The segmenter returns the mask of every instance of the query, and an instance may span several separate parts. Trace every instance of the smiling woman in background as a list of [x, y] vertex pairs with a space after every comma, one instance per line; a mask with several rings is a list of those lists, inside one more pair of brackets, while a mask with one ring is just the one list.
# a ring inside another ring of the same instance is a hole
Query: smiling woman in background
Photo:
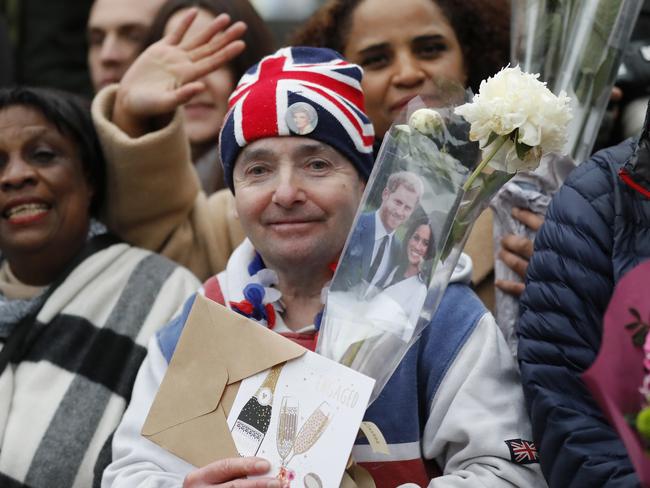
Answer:
[[92, 486], [93, 479], [110, 461], [110, 437], [128, 403], [138, 367], [144, 357], [147, 338], [172, 315], [199, 283], [189, 272], [154, 254], [128, 246], [110, 235], [93, 217], [101, 204], [105, 180], [103, 159], [88, 111], [73, 96], [37, 89], [15, 88], [0, 91], [0, 486], [62, 487], [69, 486]]
[[[293, 44], [328, 47], [340, 52], [351, 62], [361, 65], [364, 70], [362, 85], [366, 99], [366, 108], [378, 138], [375, 147], [377, 151], [383, 136], [412, 98], [419, 96], [433, 106], [440, 103], [440, 87], [449, 82], [460, 84], [477, 92], [481, 81], [497, 72], [509, 62], [510, 1], [503, 0], [330, 0], [297, 31], [292, 40]], [[489, 210], [483, 213], [476, 223], [464, 251], [471, 256], [473, 265], [472, 281], [477, 293], [489, 309], [494, 307], [492, 215]]]

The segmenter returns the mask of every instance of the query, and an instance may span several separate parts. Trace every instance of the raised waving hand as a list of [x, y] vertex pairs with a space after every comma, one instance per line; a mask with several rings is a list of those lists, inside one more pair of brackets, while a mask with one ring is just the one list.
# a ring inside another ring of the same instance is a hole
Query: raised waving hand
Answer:
[[125, 74], [118, 89], [113, 117], [114, 123], [133, 138], [155, 129], [156, 121], [168, 118], [178, 107], [206, 88], [200, 78], [224, 65], [241, 53], [245, 46], [240, 38], [247, 28], [243, 21], [230, 25], [230, 17], [226, 14], [219, 15], [203, 30], [193, 36], [188, 36], [188, 31], [197, 14], [197, 9], [191, 9], [182, 19], [177, 28], [157, 42], [148, 47], [135, 61]]

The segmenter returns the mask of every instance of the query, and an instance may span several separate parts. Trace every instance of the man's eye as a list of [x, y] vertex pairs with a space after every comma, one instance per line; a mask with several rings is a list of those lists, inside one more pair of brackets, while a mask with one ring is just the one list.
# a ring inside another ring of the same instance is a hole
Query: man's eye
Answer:
[[252, 166], [247, 169], [246, 174], [253, 176], [260, 176], [264, 175], [268, 172], [267, 168], [261, 165], [254, 165], [256, 166]]
[[130, 41], [138, 44], [144, 42], [147, 34], [146, 30], [134, 28], [126, 32], [126, 38]]
[[99, 46], [103, 43], [104, 37], [103, 33], [95, 31], [93, 31], [88, 33], [88, 42], [89, 46]]
[[312, 169], [320, 171], [327, 169], [329, 165], [326, 161], [322, 160], [311, 160], [309, 163], [309, 167]]

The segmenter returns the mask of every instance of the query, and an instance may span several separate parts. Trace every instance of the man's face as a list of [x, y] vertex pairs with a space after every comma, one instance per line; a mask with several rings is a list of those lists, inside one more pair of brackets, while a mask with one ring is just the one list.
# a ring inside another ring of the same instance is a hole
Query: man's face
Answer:
[[409, 218], [418, 202], [418, 197], [416, 193], [407, 189], [404, 185], [400, 185], [392, 192], [385, 188], [382, 194], [382, 203], [379, 209], [379, 215], [382, 222], [387, 231], [391, 232], [395, 230]]
[[237, 159], [233, 174], [236, 206], [243, 229], [270, 268], [285, 270], [292, 267], [325, 265], [335, 260], [342, 249], [359, 205], [365, 184], [352, 164], [337, 151], [330, 146], [312, 139], [301, 137], [276, 137], [258, 140], [244, 148]]
[[110, 83], [119, 82], [126, 71], [141, 51], [146, 35], [155, 15], [164, 0], [95, 0], [90, 13], [87, 30], [89, 47], [88, 56], [88, 64], [95, 92]]

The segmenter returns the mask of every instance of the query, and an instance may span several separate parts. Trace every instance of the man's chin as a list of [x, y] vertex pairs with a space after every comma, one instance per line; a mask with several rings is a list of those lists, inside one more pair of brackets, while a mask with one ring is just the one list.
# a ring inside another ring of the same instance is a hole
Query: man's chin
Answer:
[[306, 242], [298, 242], [294, 241], [285, 243], [279, 242], [275, 245], [266, 249], [260, 251], [263, 258], [267, 256], [265, 260], [275, 264], [275, 265], [284, 269], [293, 268], [302, 272], [308, 269], [315, 269], [321, 266], [325, 266], [335, 259], [334, 257], [327, 261], [327, 257], [331, 254], [330, 249], [322, 243]]

